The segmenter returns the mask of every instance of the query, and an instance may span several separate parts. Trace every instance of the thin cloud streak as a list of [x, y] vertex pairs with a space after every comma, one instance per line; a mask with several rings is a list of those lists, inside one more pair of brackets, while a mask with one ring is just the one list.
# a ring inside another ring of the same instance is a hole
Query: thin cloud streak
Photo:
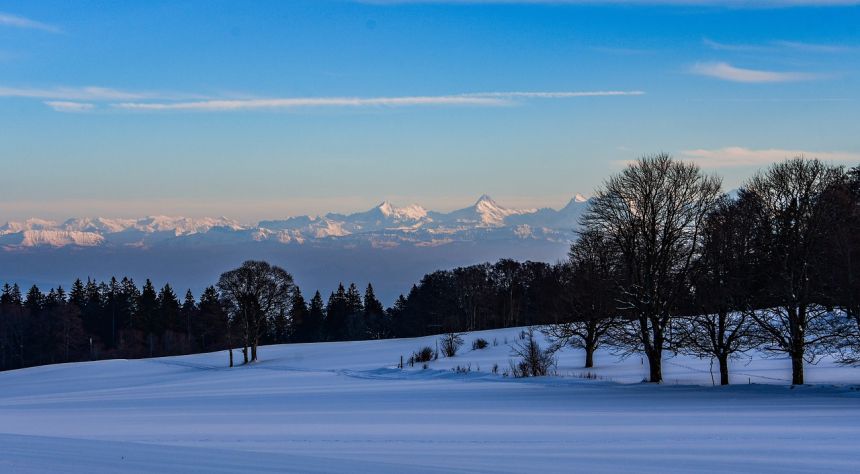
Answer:
[[703, 38], [702, 43], [709, 48], [718, 51], [743, 52], [750, 53], [775, 53], [789, 51], [808, 53], [827, 53], [832, 54], [860, 52], [860, 47], [853, 45], [823, 44], [809, 43], [794, 41], [776, 40], [768, 42], [764, 44], [743, 44], [723, 43], [707, 38]]
[[487, 92], [453, 95], [431, 96], [380, 97], [372, 98], [344, 97], [288, 98], [221, 100], [210, 100], [172, 103], [168, 102], [127, 102], [111, 104], [114, 108], [129, 110], [168, 111], [224, 111], [321, 107], [398, 107], [421, 106], [502, 106], [515, 104], [517, 99], [558, 99], [582, 97], [642, 95], [643, 91], [563, 91], [559, 92]]
[[772, 71], [751, 69], [735, 67], [728, 63], [722, 62], [717, 62], [713, 63], [697, 63], [690, 68], [689, 73], [733, 82], [750, 83], [772, 83], [806, 81], [822, 78], [822, 75], [798, 72], [791, 72]]
[[246, 99], [234, 100], [209, 100], [189, 102], [164, 103], [142, 102], [130, 102], [110, 104], [115, 108], [130, 110], [175, 111], [226, 111], [260, 109], [272, 109], [318, 107], [358, 107], [387, 106], [391, 107], [412, 106], [453, 105], [475, 105], [492, 106], [507, 105], [509, 101], [493, 98], [454, 96], [418, 96], [412, 97], [351, 98], [347, 97], [301, 98]]
[[645, 91], [581, 91], [577, 92], [488, 92], [463, 94], [463, 96], [470, 97], [487, 97], [510, 98], [529, 98], [550, 99], [588, 97], [621, 96], [633, 96], [644, 95]]
[[135, 100], [156, 99], [165, 99], [164, 95], [160, 94], [133, 92], [101, 87], [90, 86], [86, 87], [61, 87], [47, 88], [13, 87], [0, 86], [0, 98], [24, 98], [50, 100], [81, 101]]
[[62, 31], [58, 27], [26, 18], [21, 16], [14, 15], [0, 12], [0, 26], [6, 26], [25, 29], [32, 29], [55, 33], [59, 33]]
[[59, 112], [86, 112], [95, 109], [95, 104], [81, 102], [59, 101], [45, 101], [44, 104]]
[[717, 149], [701, 149], [681, 150], [679, 158], [692, 161], [705, 168], [725, 168], [769, 165], [773, 163], [800, 156], [828, 161], [844, 163], [860, 163], [860, 153], [856, 152], [836, 151], [821, 151], [778, 149], [753, 149], [736, 146]]

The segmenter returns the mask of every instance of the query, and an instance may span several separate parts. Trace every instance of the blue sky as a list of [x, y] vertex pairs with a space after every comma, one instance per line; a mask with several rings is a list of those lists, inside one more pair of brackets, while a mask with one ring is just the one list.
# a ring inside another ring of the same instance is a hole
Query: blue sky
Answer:
[[728, 7], [709, 1], [472, 1], [313, 1], [274, 2], [46, 1], [0, 3], [0, 221], [35, 216], [58, 219], [70, 216], [225, 215], [245, 221], [307, 213], [362, 210], [388, 198], [397, 204], [417, 203], [440, 210], [464, 207], [486, 192], [509, 206], [562, 205], [576, 193], [588, 194], [628, 159], [664, 150], [724, 176], [728, 189], [765, 164], [800, 152], [844, 164], [860, 164], [860, 7], [852, 1], [732, 1]]

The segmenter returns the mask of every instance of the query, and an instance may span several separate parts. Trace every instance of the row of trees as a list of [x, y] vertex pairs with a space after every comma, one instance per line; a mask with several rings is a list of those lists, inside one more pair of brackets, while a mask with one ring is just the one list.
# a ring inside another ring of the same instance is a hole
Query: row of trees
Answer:
[[[318, 290], [308, 303], [287, 272], [266, 262], [250, 261], [222, 275], [217, 285], [206, 288], [197, 300], [189, 289], [181, 300], [169, 283], [158, 289], [148, 280], [139, 288], [131, 278], [113, 279], [105, 282], [75, 280], [68, 292], [60, 287], [44, 293], [35, 285], [24, 294], [18, 286], [6, 284], [0, 289], [0, 371], [44, 364], [114, 358], [136, 358], [205, 352], [240, 347], [246, 363], [257, 359], [257, 347], [261, 344], [331, 341], [389, 337], [393, 335], [389, 316], [369, 283], [362, 295], [353, 283], [346, 288], [341, 284], [325, 303]], [[231, 367], [233, 354], [230, 350]]]
[[264, 262], [250, 261], [226, 273], [196, 301], [189, 290], [181, 301], [169, 284], [157, 290], [149, 280], [139, 289], [131, 279], [75, 282], [67, 294], [61, 287], [44, 294], [34, 286], [23, 297], [17, 286], [4, 286], [0, 295], [0, 369], [108, 357], [145, 357], [242, 347], [242, 362], [255, 361], [259, 344], [405, 337], [540, 324], [555, 341], [556, 349], [569, 343], [584, 347], [588, 367], [599, 344], [610, 344], [621, 353], [643, 353], [648, 360], [651, 382], [662, 381], [662, 355], [668, 350], [717, 359], [723, 384], [728, 382], [728, 359], [752, 348], [791, 357], [793, 383], [803, 383], [803, 365], [825, 352], [837, 353], [847, 363], [857, 363], [860, 352], [860, 167], [849, 170], [800, 157], [776, 165], [750, 179], [734, 196], [723, 195], [719, 178], [704, 175], [696, 166], [659, 155], [640, 159], [606, 182], [592, 199], [567, 261], [554, 264], [506, 260], [430, 273], [385, 310], [369, 284], [362, 294], [354, 284], [333, 291], [325, 303], [318, 290], [308, 303], [288, 272]]
[[572, 286], [564, 293], [570, 300], [571, 313], [565, 323], [548, 329], [559, 345], [571, 342], [585, 347], [588, 354], [603, 341], [622, 351], [644, 353], [649, 363], [651, 382], [662, 382], [662, 357], [665, 350], [686, 352], [719, 360], [722, 384], [728, 383], [728, 359], [752, 348], [789, 356], [792, 363], [792, 383], [803, 384], [804, 364], [829, 351], [848, 363], [857, 362], [860, 328], [860, 167], [849, 171], [814, 160], [798, 158], [775, 165], [750, 179], [735, 196], [721, 195], [719, 179], [702, 174], [697, 167], [660, 155], [641, 159], [607, 181], [594, 197], [584, 218], [582, 234], [571, 250]]

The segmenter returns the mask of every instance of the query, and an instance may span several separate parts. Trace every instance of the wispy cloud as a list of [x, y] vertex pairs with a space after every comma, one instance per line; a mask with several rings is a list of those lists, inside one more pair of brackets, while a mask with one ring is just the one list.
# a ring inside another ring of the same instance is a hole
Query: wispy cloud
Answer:
[[55, 26], [29, 19], [25, 17], [0, 12], [0, 26], [6, 26], [27, 29], [32, 29], [55, 33], [60, 33], [61, 29]]
[[818, 79], [824, 76], [817, 74], [787, 71], [774, 71], [751, 69], [736, 67], [724, 62], [711, 62], [707, 63], [698, 63], [692, 66], [689, 71], [690, 73], [734, 82], [751, 83], [767, 83], [790, 82], [804, 81]]
[[554, 91], [552, 92], [487, 92], [432, 96], [405, 96], [364, 98], [356, 97], [314, 97], [220, 100], [208, 100], [181, 102], [126, 102], [110, 104], [115, 108], [130, 110], [173, 111], [225, 111], [267, 109], [279, 109], [321, 107], [398, 107], [421, 106], [501, 106], [515, 104], [517, 100], [540, 99], [559, 99], [584, 97], [643, 95], [643, 91]]
[[630, 96], [645, 95], [644, 91], [635, 91], [579, 91], [557, 92], [489, 92], [462, 94], [462, 96], [469, 97], [519, 98], [531, 98], [554, 99], [566, 98], [587, 97], [620, 96]]
[[611, 90], [589, 91], [530, 91], [484, 92], [441, 95], [364, 97], [278, 97], [262, 98], [232, 93], [232, 97], [214, 97], [196, 94], [183, 94], [133, 91], [102, 87], [67, 87], [63, 86], [46, 88], [30, 87], [10, 87], [0, 85], [0, 98], [19, 98], [39, 100], [55, 110], [63, 112], [93, 110], [102, 107], [125, 110], [152, 111], [224, 111], [336, 107], [352, 108], [373, 107], [456, 106], [505, 106], [531, 100], [556, 100], [589, 97], [633, 96], [644, 95], [643, 91], [633, 90], [629, 91]]
[[860, 46], [854, 45], [822, 44], [793, 41], [777, 40], [771, 41], [761, 44], [748, 44], [726, 43], [719, 42], [708, 38], [703, 38], [702, 42], [707, 47], [714, 50], [721, 51], [756, 53], [776, 53], [790, 51], [805, 53], [829, 53], [834, 54], [845, 53], [860, 52]]
[[15, 87], [0, 86], [0, 98], [26, 98], [52, 100], [83, 101], [125, 100], [137, 100], [165, 98], [164, 94], [125, 91], [116, 89], [92, 86], [84, 87], [57, 87], [49, 88]]
[[681, 151], [679, 158], [692, 161], [706, 168], [723, 168], [766, 165], [795, 157], [802, 156], [835, 162], [860, 163], [860, 152], [832, 151], [795, 150], [787, 149], [753, 149], [736, 146], [717, 149], [694, 149]]
[[773, 45], [781, 48], [810, 53], [837, 53], [860, 52], [860, 47], [853, 45], [844, 45], [826, 44], [810, 43], [791, 41], [772, 41]]
[[127, 102], [111, 104], [114, 108], [133, 110], [182, 111], [224, 111], [262, 109], [304, 108], [311, 107], [364, 107], [381, 106], [396, 107], [401, 106], [464, 105], [480, 105], [489, 106], [506, 105], [508, 100], [486, 97], [448, 96], [410, 96], [408, 97], [381, 97], [375, 98], [333, 97], [285, 98], [221, 100], [206, 100], [186, 102]]
[[59, 112], [86, 112], [95, 109], [95, 104], [82, 102], [60, 101], [45, 101], [44, 104]]

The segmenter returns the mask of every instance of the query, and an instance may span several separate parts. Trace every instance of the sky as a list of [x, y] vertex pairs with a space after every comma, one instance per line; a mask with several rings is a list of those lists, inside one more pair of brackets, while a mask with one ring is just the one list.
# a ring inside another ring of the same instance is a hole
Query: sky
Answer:
[[245, 222], [303, 214], [365, 210], [384, 200], [442, 210], [466, 207], [486, 192], [508, 207], [561, 207], [578, 192], [587, 195], [631, 159], [662, 151], [723, 176], [726, 189], [735, 188], [762, 166], [799, 154], [848, 165], [860, 164], [860, 1], [643, 1], [409, 1], [55, 1], [0, 1], [0, 221], [37, 217], [59, 219], [75, 216], [136, 217], [147, 215], [226, 216]]

